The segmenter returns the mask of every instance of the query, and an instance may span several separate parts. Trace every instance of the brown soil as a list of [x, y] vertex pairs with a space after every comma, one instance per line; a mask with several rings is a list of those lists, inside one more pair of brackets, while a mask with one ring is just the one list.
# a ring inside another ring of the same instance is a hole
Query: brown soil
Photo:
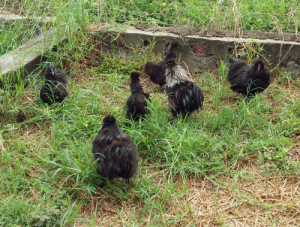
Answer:
[[[300, 181], [297, 179], [278, 176], [270, 177], [263, 175], [253, 161], [249, 160], [248, 164], [243, 164], [235, 167], [240, 170], [241, 176], [236, 176], [232, 177], [222, 176], [218, 177], [218, 181], [207, 179], [200, 179], [195, 176], [191, 176], [184, 182], [188, 190], [188, 198], [184, 195], [173, 199], [168, 205], [169, 215], [177, 216], [181, 213], [185, 214], [185, 220], [177, 223], [176, 226], [180, 226], [193, 224], [198, 226], [270, 226], [274, 221], [282, 224], [277, 226], [298, 226], [300, 219], [299, 208], [300, 198], [299, 189]], [[137, 217], [145, 205], [142, 200], [133, 202], [131, 197], [125, 201], [118, 202], [99, 192], [90, 199], [89, 203], [81, 208], [80, 213], [80, 217], [90, 219], [93, 212], [95, 211], [96, 203], [99, 201], [96, 224], [98, 225], [103, 221], [102, 226], [122, 226], [122, 223], [129, 227], [128, 222], [134, 213]], [[141, 226], [149, 226], [151, 221], [145, 214], [139, 222]], [[173, 182], [181, 189], [183, 184], [182, 179], [179, 175]], [[153, 175], [153, 172], [145, 171], [141, 177], [148, 179]], [[76, 223], [75, 226], [88, 226], [81, 223]], [[121, 215], [117, 212], [122, 209], [126, 210]], [[190, 213], [189, 207], [191, 207], [192, 213]], [[162, 189], [162, 195], [164, 190]]]

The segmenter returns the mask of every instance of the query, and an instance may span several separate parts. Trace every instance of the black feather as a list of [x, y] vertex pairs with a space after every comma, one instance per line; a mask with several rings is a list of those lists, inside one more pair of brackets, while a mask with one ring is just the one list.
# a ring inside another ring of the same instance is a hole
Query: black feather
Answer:
[[178, 44], [179, 46], [178, 42], [175, 41], [171, 43], [171, 47], [170, 48], [167, 52], [165, 57], [164, 60], [158, 63], [148, 62], [144, 65], [144, 73], [145, 73], [150, 76], [150, 80], [154, 83], [160, 85], [161, 90], [162, 88], [166, 82], [166, 78], [165, 74], [167, 67], [167, 66], [166, 62], [170, 59], [176, 59]]
[[49, 104], [51, 104], [55, 102], [61, 102], [63, 101], [69, 96], [67, 88], [67, 75], [61, 70], [50, 65], [48, 65], [47, 68], [45, 75], [45, 83], [41, 89], [40, 92], [40, 98], [45, 102]]
[[95, 138], [93, 142], [93, 147], [92, 151], [95, 159], [98, 163], [98, 167], [97, 171], [99, 175], [110, 180], [118, 177], [125, 178], [126, 182], [126, 189], [129, 189], [129, 180], [136, 172], [138, 163], [137, 159], [136, 148], [133, 142], [130, 137], [119, 128], [114, 117], [111, 115], [107, 115], [102, 122], [103, 126]]
[[252, 96], [265, 90], [270, 84], [270, 73], [265, 61], [262, 59], [257, 59], [252, 66], [245, 62], [239, 61], [232, 64], [228, 72], [228, 76], [227, 78], [231, 85], [231, 89], [236, 92], [248, 96]]
[[183, 115], [184, 116], [191, 113], [196, 110], [199, 110], [203, 105], [204, 97], [203, 93], [199, 87], [195, 83], [190, 80], [182, 67], [178, 66], [174, 59], [170, 59], [167, 63], [168, 64], [168, 68], [166, 72], [167, 80], [166, 92], [168, 93], [168, 97], [169, 103], [172, 113], [175, 118], [179, 115]]
[[140, 118], [143, 119], [147, 113], [147, 100], [151, 102], [150, 98], [150, 94], [144, 93], [142, 86], [141, 86], [139, 77], [139, 73], [135, 72], [131, 72], [131, 81], [130, 85], [131, 91], [131, 96], [127, 99], [126, 103], [127, 109], [127, 118], [129, 119], [133, 118], [132, 119], [136, 121], [140, 119]]
[[234, 63], [238, 62], [238, 59], [232, 57], [231, 59], [230, 57], [230, 62], [231, 64]]

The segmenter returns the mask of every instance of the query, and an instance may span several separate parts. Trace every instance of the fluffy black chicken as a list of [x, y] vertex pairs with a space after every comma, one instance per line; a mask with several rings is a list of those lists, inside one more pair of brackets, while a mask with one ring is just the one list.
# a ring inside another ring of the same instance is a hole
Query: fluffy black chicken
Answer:
[[130, 184], [129, 179], [134, 175], [137, 169], [137, 165], [138, 163], [137, 159], [136, 148], [133, 142], [130, 137], [121, 130], [116, 123], [115, 117], [111, 115], [107, 115], [103, 120], [102, 124], [103, 126], [95, 138], [93, 142], [93, 147], [92, 151], [94, 155], [95, 160], [98, 160], [98, 166], [97, 171], [99, 175], [110, 180], [114, 178], [120, 177], [125, 178], [126, 185], [125, 190], [129, 190]]
[[136, 72], [132, 72], [131, 75], [131, 81], [130, 85], [131, 91], [131, 96], [128, 98], [126, 103], [127, 107], [127, 118], [130, 120], [132, 116], [132, 119], [136, 121], [140, 119], [140, 118], [143, 119], [147, 113], [147, 100], [151, 101], [150, 99], [150, 95], [146, 93], [144, 93], [142, 86], [141, 87], [139, 76], [140, 78], [140, 74]]
[[45, 102], [49, 104], [51, 104], [55, 102], [61, 102], [67, 98], [68, 97], [68, 93], [66, 85], [67, 85], [67, 75], [61, 70], [57, 68], [56, 70], [52, 65], [48, 65], [47, 68], [45, 75], [45, 83], [43, 87], [41, 88], [40, 93], [40, 98]]
[[240, 93], [248, 97], [252, 96], [265, 90], [270, 84], [270, 73], [265, 61], [263, 59], [259, 59], [255, 60], [252, 66], [245, 62], [239, 61], [234, 58], [230, 59], [231, 64], [230, 68], [228, 72], [228, 76], [227, 78], [231, 85], [231, 89], [235, 92]]
[[163, 87], [166, 83], [166, 78], [165, 74], [167, 67], [167, 61], [170, 59], [176, 59], [177, 50], [178, 44], [179, 46], [178, 42], [174, 41], [173, 43], [172, 41], [170, 48], [167, 52], [165, 57], [164, 60], [158, 63], [147, 62], [144, 66], [144, 73], [145, 73], [150, 76], [150, 80], [154, 83], [160, 85], [160, 89], [158, 89], [162, 92], [164, 90]]
[[166, 71], [166, 91], [168, 95], [169, 104], [173, 115], [175, 119], [180, 113], [184, 117], [188, 114], [192, 113], [195, 110], [197, 110], [203, 106], [204, 96], [201, 90], [193, 81], [189, 79], [184, 69], [176, 63], [175, 59], [171, 59], [166, 62], [168, 67]]

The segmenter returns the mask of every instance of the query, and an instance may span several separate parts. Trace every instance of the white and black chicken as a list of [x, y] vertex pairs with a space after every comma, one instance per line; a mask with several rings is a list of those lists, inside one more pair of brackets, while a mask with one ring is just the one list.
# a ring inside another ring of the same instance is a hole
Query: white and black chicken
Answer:
[[204, 96], [202, 91], [193, 81], [189, 79], [184, 69], [176, 63], [175, 59], [171, 59], [167, 61], [166, 80], [166, 91], [168, 95], [169, 104], [174, 118], [176, 118], [180, 115], [185, 116], [200, 108], [202, 108], [204, 100]]

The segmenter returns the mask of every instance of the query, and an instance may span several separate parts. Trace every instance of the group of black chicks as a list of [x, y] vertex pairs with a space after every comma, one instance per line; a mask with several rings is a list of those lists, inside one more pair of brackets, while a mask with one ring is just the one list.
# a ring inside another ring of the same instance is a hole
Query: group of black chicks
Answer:
[[[164, 60], [158, 63], [148, 62], [144, 65], [144, 73], [148, 75], [153, 83], [158, 84], [162, 93], [165, 90], [168, 96], [169, 105], [174, 119], [180, 116], [186, 117], [194, 111], [202, 108], [204, 100], [204, 96], [202, 91], [188, 76], [185, 70], [177, 64], [176, 60], [178, 42], [172, 42], [170, 47], [166, 54]], [[100, 176], [109, 180], [119, 177], [126, 179], [125, 190], [130, 189], [130, 184], [129, 179], [136, 173], [138, 162], [137, 157], [136, 146], [128, 135], [122, 131], [117, 124], [114, 116], [108, 115], [102, 120], [102, 127], [95, 139], [94, 138], [92, 151], [97, 162], [97, 172]], [[270, 74], [266, 62], [262, 59], [256, 59], [252, 65], [231, 57], [230, 61], [231, 65], [228, 74], [227, 78], [231, 85], [231, 89], [248, 97], [252, 96], [265, 90], [270, 84]], [[64, 102], [69, 95], [67, 88], [67, 75], [61, 70], [48, 64], [45, 76], [45, 83], [40, 92], [40, 98], [45, 102], [49, 104], [56, 102]], [[148, 112], [147, 103], [152, 101], [150, 99], [150, 94], [145, 93], [141, 85], [138, 72], [132, 72], [130, 76], [131, 80], [130, 86], [131, 94], [126, 102], [127, 110], [126, 117], [135, 121], [145, 119]]]

